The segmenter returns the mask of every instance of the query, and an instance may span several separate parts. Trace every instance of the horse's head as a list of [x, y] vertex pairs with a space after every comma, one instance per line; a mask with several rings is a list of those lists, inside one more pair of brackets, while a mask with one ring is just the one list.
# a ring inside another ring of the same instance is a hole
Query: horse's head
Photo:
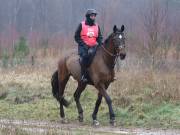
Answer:
[[121, 60], [125, 59], [126, 55], [125, 47], [125, 43], [124, 30], [125, 29], [123, 24], [121, 27], [121, 29], [117, 28], [116, 24], [115, 26], [114, 24], [112, 38], [112, 42], [114, 46], [114, 49], [115, 53], [119, 55], [121, 59]]

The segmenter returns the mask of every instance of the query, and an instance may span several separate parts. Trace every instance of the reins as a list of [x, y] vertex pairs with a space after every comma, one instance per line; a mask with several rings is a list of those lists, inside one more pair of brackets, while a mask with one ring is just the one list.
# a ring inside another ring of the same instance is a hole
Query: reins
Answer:
[[121, 55], [119, 53], [117, 54], [116, 55], [110, 52], [102, 45], [102, 47], [106, 53], [110, 55], [112, 57], [116, 57]]
[[110, 52], [102, 45], [103, 46], [101, 46], [106, 53], [112, 57], [115, 57], [114, 63], [111, 65], [111, 68], [115, 68], [114, 67], [117, 62], [118, 56], [120, 56], [119, 52], [117, 55], [116, 53], [116, 55]]

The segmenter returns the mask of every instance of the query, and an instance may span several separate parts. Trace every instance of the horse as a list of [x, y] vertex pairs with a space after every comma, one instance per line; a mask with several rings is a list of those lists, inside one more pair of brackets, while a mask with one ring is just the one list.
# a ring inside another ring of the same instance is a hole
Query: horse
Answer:
[[64, 97], [64, 90], [67, 83], [71, 75], [78, 83], [78, 85], [76, 90], [74, 94], [74, 97], [78, 111], [79, 117], [78, 115], [79, 122], [83, 122], [83, 110], [79, 100], [82, 92], [84, 91], [87, 85], [92, 85], [98, 90], [98, 94], [94, 110], [92, 114], [93, 124], [95, 126], [99, 125], [99, 121], [97, 119], [97, 113], [103, 97], [104, 97], [109, 109], [110, 121], [109, 121], [111, 125], [115, 125], [115, 115], [112, 106], [112, 101], [110, 97], [106, 91], [107, 90], [110, 83], [114, 81], [115, 72], [114, 71], [114, 67], [116, 63], [117, 58], [120, 57], [121, 60], [124, 60], [126, 56], [124, 30], [125, 28], [123, 24], [119, 29], [115, 24], [112, 32], [101, 46], [97, 48], [96, 53], [90, 65], [87, 70], [89, 76], [89, 80], [86, 84], [81, 81], [81, 69], [79, 61], [79, 57], [77, 52], [76, 50], [69, 54], [69, 53], [63, 55], [60, 59], [58, 63], [58, 69], [53, 73], [51, 81], [52, 91], [54, 97], [56, 98], [60, 105], [60, 115], [63, 121], [65, 119], [64, 106], [68, 107], [69, 103]]

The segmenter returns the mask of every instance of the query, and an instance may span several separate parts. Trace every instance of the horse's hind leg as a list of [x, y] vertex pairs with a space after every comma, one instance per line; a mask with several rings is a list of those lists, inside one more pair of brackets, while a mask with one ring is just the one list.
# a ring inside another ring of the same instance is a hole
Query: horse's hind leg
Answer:
[[68, 103], [63, 96], [65, 87], [67, 83], [68, 79], [69, 81], [69, 77], [68, 75], [65, 79], [60, 81], [59, 79], [59, 94], [60, 98], [59, 96], [60, 110], [60, 115], [62, 119], [62, 122], [64, 122], [65, 116], [64, 110], [63, 106], [67, 107], [68, 105]]
[[95, 106], [94, 111], [92, 115], [93, 121], [93, 125], [98, 126], [99, 124], [99, 122], [97, 120], [97, 115], [99, 108], [100, 105], [102, 100], [102, 96], [99, 92], [98, 94], [98, 98], [97, 98]]
[[78, 83], [78, 86], [74, 94], [74, 97], [78, 111], [79, 116], [78, 117], [79, 121], [82, 122], [83, 122], [83, 110], [79, 100], [80, 98], [81, 93], [82, 93], [86, 86], [86, 84]]

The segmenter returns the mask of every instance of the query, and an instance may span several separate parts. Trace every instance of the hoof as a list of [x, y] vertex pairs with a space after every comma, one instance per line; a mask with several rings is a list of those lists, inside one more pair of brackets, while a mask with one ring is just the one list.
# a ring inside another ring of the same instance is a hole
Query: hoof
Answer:
[[110, 120], [110, 125], [112, 126], [116, 126], [116, 121], [114, 120]]
[[93, 126], [99, 126], [100, 125], [99, 121], [95, 120], [93, 120]]
[[79, 122], [83, 122], [83, 116], [79, 115], [78, 118]]
[[67, 124], [68, 122], [68, 120], [64, 118], [62, 118], [61, 121], [62, 124]]

